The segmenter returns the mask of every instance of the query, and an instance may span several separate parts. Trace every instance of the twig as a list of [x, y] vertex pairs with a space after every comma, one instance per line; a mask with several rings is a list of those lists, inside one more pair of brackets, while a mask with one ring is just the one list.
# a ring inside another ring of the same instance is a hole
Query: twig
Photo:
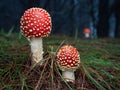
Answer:
[[38, 88], [42, 87], [41, 86], [39, 87], [41, 79], [42, 79], [42, 76], [47, 65], [49, 59], [48, 59], [45, 64], [40, 76], [36, 86], [35, 85], [35, 90], [40, 90]]

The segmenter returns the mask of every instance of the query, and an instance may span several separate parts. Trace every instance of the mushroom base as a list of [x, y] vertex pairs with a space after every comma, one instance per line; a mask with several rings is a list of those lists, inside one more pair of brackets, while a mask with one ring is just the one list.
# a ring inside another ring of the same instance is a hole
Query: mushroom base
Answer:
[[85, 38], [89, 38], [90, 36], [90, 34], [89, 33], [85, 33]]
[[42, 42], [42, 38], [32, 38], [31, 40], [30, 38], [30, 43], [32, 56], [32, 65], [37, 64], [38, 64], [42, 65], [43, 61], [43, 49]]
[[62, 75], [64, 79], [68, 82], [74, 82], [75, 80], [75, 78], [74, 71], [62, 71]]

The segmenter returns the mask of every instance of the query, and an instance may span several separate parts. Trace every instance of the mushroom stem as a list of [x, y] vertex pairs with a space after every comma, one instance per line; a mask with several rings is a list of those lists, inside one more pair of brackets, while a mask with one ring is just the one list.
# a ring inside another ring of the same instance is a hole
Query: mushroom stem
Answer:
[[85, 37], [88, 38], [90, 37], [90, 34], [89, 33], [85, 33]]
[[32, 65], [39, 63], [40, 63], [41, 66], [43, 62], [43, 60], [42, 62], [43, 56], [43, 51], [42, 38], [31, 38], [30, 41], [31, 50], [32, 56]]
[[62, 71], [62, 75], [64, 79], [68, 82], [74, 82], [75, 80], [75, 78], [74, 71]]

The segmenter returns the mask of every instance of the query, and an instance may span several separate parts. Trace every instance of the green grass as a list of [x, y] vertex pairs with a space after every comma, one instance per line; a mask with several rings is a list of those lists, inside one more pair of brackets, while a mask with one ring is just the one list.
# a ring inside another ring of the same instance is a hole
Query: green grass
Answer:
[[[56, 52], [62, 42], [63, 46], [65, 44], [70, 44], [77, 48], [80, 54], [82, 64], [80, 66], [81, 71], [85, 74], [89, 82], [93, 84], [95, 87], [96, 88], [100, 90], [120, 90], [119, 87], [120, 89], [120, 39], [111, 39], [107, 38], [103, 39], [83, 39], [77, 38], [77, 40], [74, 40], [74, 37], [68, 37], [64, 36], [62, 37], [58, 35], [53, 35], [43, 39], [44, 49], [45, 52]], [[16, 90], [17, 86], [18, 88], [19, 86], [20, 90], [33, 90], [33, 87], [27, 84], [25, 79], [27, 75], [23, 75], [21, 72], [21, 70], [23, 66], [26, 61], [30, 60], [30, 50], [29, 43], [24, 36], [18, 36], [22, 34], [15, 33], [13, 34], [11, 28], [11, 31], [7, 33], [1, 30], [0, 33], [0, 90], [2, 89], [9, 90]], [[51, 87], [54, 88], [54, 76], [52, 76], [53, 72], [52, 69], [55, 68], [51, 66]], [[72, 87], [69, 86], [67, 82], [66, 85], [68, 86], [69, 90], [72, 90]], [[60, 74], [61, 73], [58, 73], [60, 76], [62, 78]], [[50, 64], [53, 65], [53, 63]]]

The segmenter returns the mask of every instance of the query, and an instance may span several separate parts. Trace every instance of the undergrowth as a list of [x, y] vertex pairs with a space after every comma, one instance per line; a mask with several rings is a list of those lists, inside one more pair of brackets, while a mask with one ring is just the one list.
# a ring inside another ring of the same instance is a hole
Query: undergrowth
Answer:
[[[55, 35], [43, 39], [44, 45], [43, 44], [44, 50], [44, 55], [45, 63], [41, 66], [36, 67], [36, 66], [31, 68], [31, 63], [30, 65], [31, 60], [30, 55], [30, 50], [29, 43], [26, 39], [25, 37], [21, 36], [21, 34], [9, 32], [7, 33], [1, 30], [0, 33], [0, 90], [119, 90], [120, 86], [120, 39], [112, 39], [108, 38], [100, 39], [81, 39], [77, 38], [75, 41], [74, 38], [70, 37]], [[72, 83], [67, 83], [62, 77], [61, 72], [58, 67], [55, 61], [56, 53], [59, 48], [63, 45], [65, 45], [68, 44], [72, 45], [77, 48], [80, 54], [81, 61], [80, 66], [75, 72], [76, 80], [74, 84]]]

